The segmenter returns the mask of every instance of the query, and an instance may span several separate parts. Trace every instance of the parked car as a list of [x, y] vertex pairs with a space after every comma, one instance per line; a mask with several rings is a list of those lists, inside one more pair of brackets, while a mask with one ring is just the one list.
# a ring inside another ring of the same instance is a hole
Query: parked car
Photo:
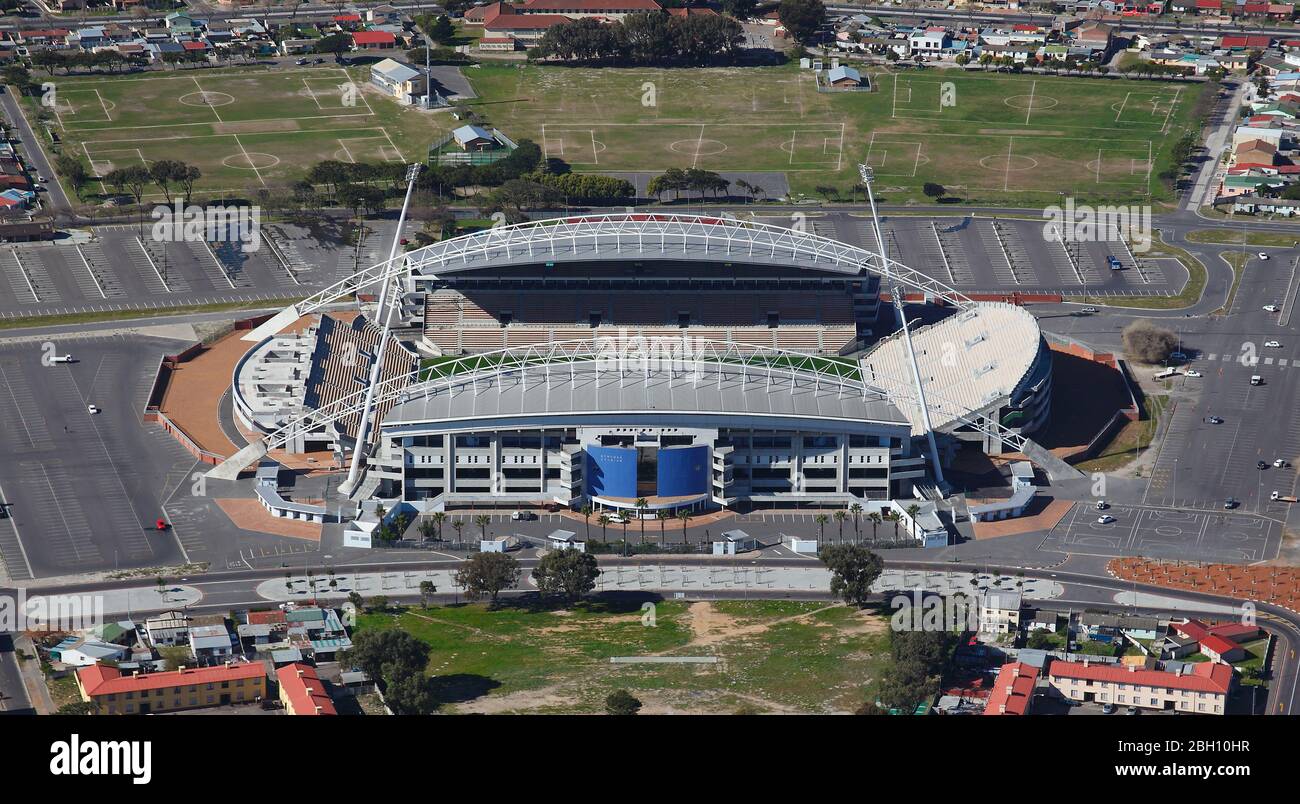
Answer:
[[1210, 416], [1205, 420], [1209, 423], [1215, 425], [1221, 424], [1225, 421], [1221, 417], [1215, 416]]
[[1185, 372], [1185, 377], [1195, 378], [1199, 378], [1204, 377], [1202, 373], [1196, 370], [1189, 370]]
[[1109, 515], [1103, 515], [1097, 519], [1097, 524], [1110, 524], [1116, 522], [1116, 517]]
[[1174, 351], [1169, 354], [1169, 359], [1174, 360], [1185, 361], [1187, 358], [1187, 354], [1181, 351]]
[[1239, 504], [1237, 500], [1233, 497], [1229, 497], [1224, 501], [1223, 506], [1224, 510], [1231, 510], [1236, 508]]
[[1281, 348], [1281, 343], [1276, 340], [1269, 340], [1264, 343], [1264, 346], [1268, 348]]
[[1290, 468], [1290, 463], [1284, 459], [1278, 458], [1273, 461], [1273, 466], [1277, 468]]
[[511, 521], [529, 521], [537, 519], [537, 515], [530, 511], [516, 510], [511, 515]]
[[1269, 255], [1265, 252], [1260, 251], [1257, 256], [1261, 260], [1269, 260]]
[[1110, 507], [1108, 502], [1104, 500], [1098, 500], [1095, 506], [1097, 510], [1102, 511], [1108, 510], [1109, 506]]
[[1279, 306], [1275, 304], [1264, 305], [1263, 310], [1265, 311], [1274, 313], [1279, 311]]
[[295, 66], [303, 66], [308, 64], [311, 62], [305, 58], [300, 58], [295, 61]]
[[94, 415], [100, 413], [100, 409], [94, 404], [88, 404], [87, 409], [89, 414]]
[[1257, 470], [1265, 470], [1269, 468], [1269, 464], [1263, 460], [1259, 460], [1257, 463]]
[[1115, 704], [1107, 703], [1102, 706], [1102, 712], [1105, 714], [1110, 714], [1114, 713], [1115, 709]]
[[1092, 306], [1082, 307], [1080, 312], [1087, 314], [1095, 314], [1099, 312], [1099, 308]]

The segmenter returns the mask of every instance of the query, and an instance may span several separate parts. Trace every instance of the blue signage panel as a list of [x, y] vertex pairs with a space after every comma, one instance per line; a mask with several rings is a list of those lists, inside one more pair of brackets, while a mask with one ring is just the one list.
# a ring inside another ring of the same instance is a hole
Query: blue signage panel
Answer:
[[657, 495], [663, 497], [672, 497], [705, 494], [709, 489], [709, 449], [707, 445], [661, 448], [657, 456]]

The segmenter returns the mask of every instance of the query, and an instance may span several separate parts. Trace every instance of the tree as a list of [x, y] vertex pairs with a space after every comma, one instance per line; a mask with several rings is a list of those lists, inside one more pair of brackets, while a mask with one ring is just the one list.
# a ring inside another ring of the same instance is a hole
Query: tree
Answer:
[[625, 689], [619, 689], [607, 696], [605, 703], [606, 713], [610, 715], [625, 716], [636, 715], [642, 707], [642, 702]]
[[88, 701], [77, 701], [64, 704], [57, 710], [56, 714], [61, 715], [93, 715], [98, 713], [98, 707], [94, 702]]
[[432, 692], [429, 681], [422, 673], [406, 672], [385, 675], [385, 702], [396, 715], [427, 715], [436, 708], [436, 699]]
[[409, 633], [399, 629], [370, 630], [365, 628], [352, 637], [352, 648], [347, 652], [345, 665], [361, 668], [373, 681], [407, 673], [422, 673], [428, 661], [429, 646]]
[[860, 523], [863, 507], [860, 503], [854, 502], [848, 509], [853, 518], [855, 536], [855, 540], [860, 538]]
[[480, 527], [481, 533], [481, 538], [486, 539], [486, 528], [491, 521], [490, 515], [480, 514], [474, 517], [474, 523]]
[[863, 606], [871, 593], [871, 586], [878, 578], [883, 570], [883, 560], [876, 554], [861, 545], [837, 545], [820, 548], [819, 557], [831, 572], [832, 576], [829, 591], [849, 604]]
[[342, 53], [347, 52], [351, 46], [351, 37], [346, 33], [337, 33], [323, 37], [316, 42], [314, 49], [316, 53], [330, 54], [334, 54], [336, 59], [340, 57]]
[[559, 596], [567, 602], [574, 602], [594, 589], [600, 572], [596, 559], [593, 554], [571, 549], [550, 551], [540, 559], [532, 574], [533, 579], [540, 593], [544, 596]]
[[601, 526], [602, 538], [602, 543], [607, 543], [607, 527], [611, 520], [607, 514], [602, 514], [599, 516], [598, 521]]
[[655, 518], [661, 523], [661, 545], [666, 544], [666, 523], [673, 515], [665, 509], [658, 509], [655, 514]]
[[877, 536], [877, 529], [882, 520], [881, 513], [874, 511], [867, 516], [872, 525], [872, 542], [875, 543]]
[[455, 29], [450, 19], [447, 15], [443, 14], [438, 16], [426, 30], [430, 38], [439, 43], [444, 44], [451, 40], [455, 35]]
[[926, 182], [923, 186], [923, 193], [928, 197], [938, 200], [942, 198], [946, 195], [946, 188], [942, 185], [936, 183]]
[[430, 518], [421, 518], [418, 523], [417, 528], [421, 536], [421, 541], [427, 541], [432, 536], [436, 534], [439, 528], [437, 524]]
[[648, 501], [642, 497], [638, 497], [635, 501], [635, 507], [640, 525], [640, 543], [645, 545], [645, 512], [648, 508]]
[[684, 545], [688, 543], [687, 534], [687, 529], [689, 522], [693, 515], [689, 510], [685, 509], [678, 511], [676, 515], [682, 525], [683, 541]]
[[796, 41], [807, 44], [813, 40], [825, 17], [825, 8], [821, 0], [782, 0], [778, 8], [778, 16], [781, 23]]
[[833, 516], [838, 525], [838, 539], [840, 543], [843, 543], [843, 524], [848, 515], [846, 511], [842, 509], [835, 511]]
[[818, 527], [818, 534], [819, 544], [824, 538], [824, 526], [829, 521], [829, 517], [823, 513], [819, 513], [813, 518]]
[[163, 193], [167, 204], [171, 204], [172, 198], [172, 182], [185, 172], [185, 165], [177, 160], [164, 159], [152, 162], [149, 166], [148, 171], [150, 177]]
[[731, 16], [737, 19], [744, 19], [750, 17], [756, 9], [758, 4], [757, 0], [723, 0], [721, 6], [723, 13]]
[[65, 153], [55, 158], [55, 168], [72, 186], [75, 192], [79, 195], [82, 189], [90, 179], [90, 175], [84, 163], [78, 158]]
[[916, 518], [921, 507], [916, 503], [912, 503], [907, 506], [906, 510], [909, 516], [910, 528], [913, 539], [917, 538], [916, 525]]
[[1144, 363], [1155, 364], [1166, 360], [1175, 349], [1178, 343], [1178, 337], [1173, 331], [1157, 326], [1150, 320], [1139, 319], [1126, 326], [1122, 333], [1122, 339], [1125, 350], [1129, 357]]
[[427, 580], [420, 583], [419, 588], [420, 599], [422, 608], [427, 608], [429, 598], [436, 594], [437, 588], [432, 582]]
[[499, 593], [505, 589], [514, 587], [520, 578], [521, 572], [518, 563], [513, 557], [503, 553], [477, 553], [464, 562], [455, 577], [455, 583], [465, 589], [468, 598], [477, 599], [485, 595], [490, 596], [490, 607], [496, 608]]
[[581, 507], [580, 512], [584, 519], [586, 534], [586, 540], [590, 542], [590, 519], [593, 512], [593, 509], [590, 503], [586, 503]]

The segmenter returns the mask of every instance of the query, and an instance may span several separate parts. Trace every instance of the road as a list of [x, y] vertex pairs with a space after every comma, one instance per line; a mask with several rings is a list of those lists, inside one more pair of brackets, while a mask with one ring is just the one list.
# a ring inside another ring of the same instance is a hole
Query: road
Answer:
[[42, 202], [57, 211], [70, 210], [72, 206], [59, 181], [55, 180], [56, 174], [41, 142], [20, 110], [18, 99], [8, 87], [0, 87], [0, 106], [17, 135], [18, 145], [21, 146], [29, 166], [39, 176], [46, 176], [50, 181], [43, 183], [47, 190]]

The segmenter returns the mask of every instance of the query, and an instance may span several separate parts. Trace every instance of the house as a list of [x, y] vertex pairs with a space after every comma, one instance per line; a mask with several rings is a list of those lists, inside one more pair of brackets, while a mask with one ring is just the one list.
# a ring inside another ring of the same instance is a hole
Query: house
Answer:
[[1197, 643], [1200, 652], [1216, 662], [1228, 663], [1238, 661], [1245, 658], [1246, 653], [1240, 644], [1261, 638], [1262, 632], [1258, 626], [1239, 623], [1226, 623], [1222, 624], [1208, 623], [1195, 619], [1190, 619], [1181, 623], [1172, 623], [1172, 628], [1178, 636]]
[[1271, 37], [1262, 35], [1226, 35], [1221, 37], [1216, 44], [1217, 47], [1232, 50], [1264, 50], [1269, 48], [1272, 43]]
[[401, 19], [401, 13], [395, 6], [384, 4], [371, 7], [366, 10], [365, 14], [367, 22], [376, 23], [398, 23]]
[[722, 532], [712, 543], [712, 555], [733, 555], [755, 549], [758, 545], [758, 540], [742, 530], [735, 529]]
[[396, 38], [392, 33], [381, 31], [358, 31], [351, 34], [354, 50], [371, 50], [392, 49], [396, 44]]
[[1021, 591], [1017, 590], [1008, 591], [991, 591], [984, 594], [980, 600], [979, 630], [984, 633], [1013, 634], [1019, 632], [1021, 621], [1021, 612], [1024, 607]]
[[204, 668], [185, 668], [157, 673], [124, 675], [119, 669], [102, 665], [93, 665], [79, 670], [76, 675], [77, 687], [83, 701], [94, 703], [100, 715], [143, 714], [252, 702], [263, 697], [266, 691], [266, 674], [261, 662], [227, 664]]
[[923, 31], [915, 32], [908, 36], [909, 47], [913, 53], [920, 53], [930, 55], [940, 55], [951, 43], [953, 35], [943, 28], [930, 28]]
[[352, 644], [345, 627], [334, 609], [314, 607], [304, 607], [285, 611], [289, 644], [318, 660], [327, 660], [333, 657], [338, 651], [350, 649]]
[[149, 643], [156, 646], [186, 644], [190, 639], [190, 618], [182, 611], [171, 610], [148, 618], [144, 622], [144, 635], [148, 636]]
[[551, 532], [547, 537], [550, 549], [555, 550], [573, 549], [579, 552], [585, 552], [585, 541], [581, 538], [571, 531], [560, 529]]
[[470, 124], [455, 129], [452, 133], [456, 143], [464, 152], [493, 150], [500, 145], [492, 133], [481, 127]]
[[56, 231], [53, 222], [50, 220], [28, 221], [0, 223], [0, 242], [29, 242], [53, 239]]
[[855, 68], [844, 66], [838, 66], [829, 71], [827, 77], [827, 82], [832, 86], [843, 88], [852, 88], [862, 86], [862, 81], [861, 74]]
[[1067, 614], [1055, 610], [1045, 609], [1038, 609], [1028, 621], [1027, 627], [1030, 631], [1039, 630], [1046, 630], [1054, 633], [1057, 631], [1059, 620], [1068, 618]]
[[[541, 38], [550, 27], [569, 21], [569, 17], [562, 14], [517, 13], [514, 7], [507, 7], [500, 3], [493, 3], [483, 15], [484, 34], [496, 37], [509, 36], [527, 45], [534, 44]], [[511, 9], [508, 13], [505, 8]]]
[[1237, 164], [1251, 164], [1270, 165], [1278, 162], [1278, 147], [1274, 143], [1266, 142], [1261, 139], [1248, 139], [1248, 141], [1239, 143], [1232, 155], [1232, 161]]
[[1222, 16], [1223, 12], [1222, 3], [1218, 0], [1196, 0], [1194, 7], [1196, 15], [1209, 16]]
[[[1285, 217], [1292, 217], [1300, 214], [1300, 200], [1261, 197], [1253, 194], [1243, 194], [1233, 198], [1233, 212], [1253, 214], [1257, 213], [1281, 215]], [[1220, 202], [1217, 198], [1216, 205]]]
[[1151, 670], [1094, 663], [1086, 659], [1081, 662], [1051, 661], [1047, 673], [1048, 683], [1055, 693], [1068, 700], [1220, 716], [1225, 713], [1227, 699], [1235, 680], [1233, 669], [1228, 665], [1211, 662], [1180, 666], [1179, 671]]
[[999, 670], [986, 704], [983, 715], [1027, 715], [1031, 713], [1034, 694], [1040, 671], [1038, 667], [1022, 662], [1014, 662], [1003, 665]]
[[386, 58], [370, 67], [370, 83], [391, 97], [406, 105], [416, 105], [427, 93], [427, 78], [423, 72], [390, 58]]
[[52, 662], [58, 662], [69, 666], [80, 667], [90, 666], [102, 661], [120, 662], [128, 653], [127, 647], [98, 640], [79, 637], [68, 637], [49, 650], [49, 657]]
[[476, 47], [481, 51], [498, 52], [515, 52], [519, 47], [519, 43], [514, 37], [508, 35], [504, 36], [485, 36], [480, 38]]
[[293, 663], [277, 669], [276, 676], [279, 689], [279, 699], [288, 714], [303, 716], [326, 716], [339, 714], [326, 690], [325, 683], [321, 680], [314, 667], [300, 663]]
[[1161, 631], [1158, 619], [1147, 617], [1135, 617], [1099, 612], [1084, 611], [1078, 619], [1087, 639], [1104, 643], [1110, 643], [1122, 640], [1125, 634], [1136, 639], [1153, 640], [1160, 636]]
[[189, 630], [189, 640], [191, 656], [200, 664], [204, 666], [221, 663], [233, 657], [234, 647], [230, 634], [224, 622], [220, 624], [194, 625]]

